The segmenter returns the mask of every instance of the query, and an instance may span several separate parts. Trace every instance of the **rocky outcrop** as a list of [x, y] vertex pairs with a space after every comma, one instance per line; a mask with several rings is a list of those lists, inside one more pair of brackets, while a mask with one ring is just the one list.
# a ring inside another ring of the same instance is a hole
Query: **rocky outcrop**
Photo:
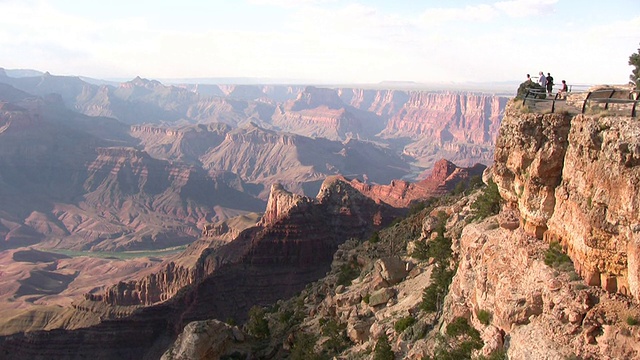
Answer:
[[381, 201], [395, 207], [403, 208], [408, 206], [413, 202], [427, 199], [431, 197], [439, 197], [453, 190], [459, 182], [468, 182], [471, 177], [481, 175], [486, 167], [481, 164], [477, 164], [473, 167], [469, 168], [461, 168], [446, 160], [442, 159], [435, 163], [430, 175], [423, 180], [415, 183], [401, 180], [394, 180], [388, 185], [372, 185], [363, 183], [357, 180], [352, 180], [352, 185], [364, 194], [377, 201]]
[[539, 114], [533, 113], [523, 114], [513, 107], [507, 110], [496, 143], [495, 158], [492, 170], [494, 180], [498, 186], [502, 197], [510, 204], [518, 209], [522, 218], [522, 226], [529, 232], [541, 237], [547, 227], [547, 222], [553, 213], [555, 204], [555, 190], [562, 180], [562, 173], [564, 158], [568, 143], [568, 136], [571, 120], [571, 116], [563, 114]]
[[244, 341], [245, 337], [241, 330], [218, 320], [205, 320], [207, 321], [192, 322], [187, 325], [174, 343], [171, 348], [166, 351], [161, 358], [163, 360], [195, 360], [218, 359], [223, 355], [230, 352], [229, 349], [236, 343]]
[[472, 224], [464, 227], [459, 245], [460, 262], [443, 307], [443, 323], [448, 324], [455, 318], [461, 316], [470, 320], [474, 327], [480, 330], [485, 344], [482, 353], [487, 356], [503, 348], [510, 359], [542, 359], [576, 357], [587, 359], [614, 358], [633, 358], [638, 355], [637, 330], [629, 328], [625, 321], [628, 316], [636, 316], [638, 309], [627, 299], [610, 295], [598, 288], [589, 288], [566, 272], [559, 272], [544, 264], [543, 252], [547, 249], [547, 245], [520, 229], [514, 231], [495, 226], [494, 219], [480, 223]]
[[640, 127], [631, 118], [557, 114], [523, 114], [513, 108], [507, 111], [497, 142], [493, 172], [501, 194], [511, 207], [518, 209], [522, 227], [529, 233], [549, 241], [559, 241], [574, 262], [577, 271], [592, 285], [599, 285], [609, 291], [640, 296], [639, 243], [640, 203], [637, 195], [640, 190], [640, 145], [638, 138]]

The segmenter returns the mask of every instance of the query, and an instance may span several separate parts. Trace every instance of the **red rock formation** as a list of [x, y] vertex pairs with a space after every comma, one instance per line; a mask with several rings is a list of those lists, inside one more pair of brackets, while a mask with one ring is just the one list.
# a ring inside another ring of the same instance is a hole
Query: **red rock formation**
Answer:
[[486, 167], [484, 165], [478, 164], [471, 168], [459, 168], [454, 164], [446, 160], [442, 159], [435, 164], [430, 175], [422, 181], [415, 183], [399, 180], [392, 181], [390, 185], [370, 185], [362, 183], [357, 180], [353, 180], [351, 184], [362, 193], [377, 201], [381, 201], [395, 207], [407, 207], [413, 202], [417, 200], [423, 200], [433, 197], [439, 197], [451, 191], [458, 182], [467, 180], [472, 176], [480, 176]]
[[465, 93], [440, 93], [410, 92], [410, 98], [399, 112], [392, 116], [382, 135], [396, 137], [407, 136], [413, 138], [426, 136], [440, 144], [450, 142], [483, 144], [492, 143], [497, 133], [502, 112], [507, 99], [488, 95]]
[[325, 181], [316, 199], [312, 199], [290, 193], [280, 185], [273, 185], [266, 211], [261, 221], [255, 226], [242, 231], [236, 239], [216, 249], [207, 249], [200, 254], [194, 265], [179, 266], [172, 262], [166, 265], [160, 273], [135, 281], [123, 282], [107, 290], [101, 299], [111, 305], [148, 305], [168, 299], [184, 286], [202, 281], [208, 276], [225, 267], [240, 264], [265, 267], [287, 264], [291, 266], [308, 268], [325, 267], [330, 263], [333, 253], [339, 244], [349, 238], [361, 238], [376, 227], [389, 222], [395, 213], [391, 208], [376, 203], [351, 186], [349, 182], [341, 177], [332, 177]]

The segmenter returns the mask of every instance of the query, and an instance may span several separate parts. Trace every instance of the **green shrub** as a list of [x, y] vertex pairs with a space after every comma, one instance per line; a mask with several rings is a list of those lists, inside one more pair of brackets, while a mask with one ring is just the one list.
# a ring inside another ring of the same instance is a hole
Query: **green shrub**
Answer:
[[631, 326], [635, 326], [638, 325], [639, 322], [637, 318], [630, 315], [626, 319], [626, 323]]
[[466, 319], [462, 317], [458, 317], [446, 327], [446, 336], [437, 338], [437, 344], [434, 350], [434, 355], [433, 359], [446, 360], [471, 359], [472, 350], [482, 349], [483, 343], [480, 337], [480, 333], [475, 329], [469, 325]]
[[288, 323], [292, 318], [294, 314], [294, 311], [292, 310], [285, 310], [280, 314], [279, 319], [279, 321], [284, 324]]
[[353, 280], [357, 278], [360, 274], [360, 270], [357, 264], [351, 263], [343, 264], [340, 268], [337, 279], [336, 284], [337, 285], [349, 286]]
[[317, 341], [317, 336], [312, 334], [302, 333], [298, 333], [295, 338], [295, 340], [291, 350], [291, 360], [319, 360], [324, 358], [315, 352], [315, 345]]
[[548, 249], [545, 252], [544, 256], [544, 260], [545, 264], [555, 269], [566, 271], [570, 271], [573, 270], [573, 264], [571, 260], [568, 255], [564, 253], [561, 245], [557, 242], [551, 242]]
[[474, 218], [480, 220], [490, 216], [495, 215], [499, 213], [502, 200], [499, 193], [497, 185], [491, 179], [489, 183], [483, 191], [483, 193], [477, 197], [475, 202], [471, 206], [472, 209], [476, 211]]
[[425, 241], [419, 240], [418, 239], [415, 243], [413, 251], [410, 255], [412, 257], [419, 260], [427, 260], [428, 258], [428, 247]]
[[459, 181], [451, 192], [452, 195], [458, 195], [464, 193], [467, 188], [467, 187], [464, 181]]
[[454, 271], [448, 269], [443, 266], [439, 266], [434, 268], [431, 275], [432, 283], [427, 287], [423, 291], [422, 301], [420, 305], [421, 309], [427, 312], [434, 312], [438, 311], [443, 302], [446, 293], [454, 275]]
[[258, 338], [268, 338], [270, 335], [269, 324], [265, 317], [265, 312], [263, 308], [258, 306], [254, 306], [248, 311], [249, 318], [246, 325], [248, 333]]
[[374, 355], [373, 360], [394, 360], [395, 356], [392, 350], [386, 335], [382, 335], [378, 340], [374, 348]]
[[337, 355], [346, 349], [349, 345], [350, 341], [346, 334], [346, 324], [340, 323], [333, 319], [329, 319], [321, 323], [322, 334], [328, 338], [330, 338], [323, 343], [323, 352], [327, 355], [332, 356]]
[[480, 175], [474, 175], [469, 179], [468, 188], [470, 189], [474, 189], [482, 187], [484, 184], [482, 180], [482, 176]]
[[489, 325], [492, 319], [492, 313], [486, 310], [482, 309], [477, 312], [477, 317], [481, 324], [485, 325]]
[[363, 300], [365, 304], [369, 304], [370, 299], [370, 295], [369, 293], [365, 295], [362, 300]]
[[508, 360], [507, 352], [504, 348], [499, 350], [495, 351], [488, 357], [481, 355], [476, 359], [478, 360]]
[[420, 306], [422, 310], [429, 312], [434, 312], [438, 310], [442, 303], [455, 272], [449, 269], [450, 258], [452, 254], [451, 247], [452, 243], [450, 238], [444, 236], [446, 228], [447, 215], [441, 211], [438, 215], [439, 220], [434, 231], [437, 232], [437, 237], [429, 242], [425, 254], [425, 258], [434, 258], [435, 261], [431, 276], [431, 284], [424, 289], [422, 302]]
[[400, 319], [396, 321], [394, 325], [394, 329], [397, 333], [401, 333], [411, 326], [416, 323], [416, 319], [415, 318], [411, 316], [407, 316]]
[[380, 242], [380, 238], [379, 233], [378, 231], [374, 231], [374, 232], [370, 238], [369, 237], [369, 242], [374, 244]]

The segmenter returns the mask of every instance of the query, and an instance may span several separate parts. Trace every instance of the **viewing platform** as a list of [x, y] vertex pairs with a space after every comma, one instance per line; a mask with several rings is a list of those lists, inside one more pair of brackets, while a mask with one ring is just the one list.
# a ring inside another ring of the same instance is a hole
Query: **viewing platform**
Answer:
[[533, 112], [548, 113], [567, 112], [571, 114], [588, 114], [615, 115], [637, 117], [638, 109], [638, 104], [640, 101], [640, 91], [621, 86], [608, 86], [607, 85], [590, 87], [584, 86], [570, 86], [569, 91], [564, 94], [557, 92], [550, 95], [541, 89], [537, 88], [532, 88], [526, 89], [525, 94], [516, 99]]

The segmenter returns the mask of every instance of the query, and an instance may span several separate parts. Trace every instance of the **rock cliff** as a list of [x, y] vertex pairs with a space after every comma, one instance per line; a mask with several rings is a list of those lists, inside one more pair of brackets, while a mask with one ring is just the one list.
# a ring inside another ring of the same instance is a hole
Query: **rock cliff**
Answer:
[[523, 229], [539, 238], [560, 242], [576, 265], [576, 269], [590, 285], [598, 285], [609, 291], [640, 297], [639, 245], [640, 224], [640, 139], [640, 127], [633, 118], [560, 114], [525, 114], [512, 107], [507, 112], [497, 141], [493, 174], [501, 194], [511, 207], [517, 208]]

